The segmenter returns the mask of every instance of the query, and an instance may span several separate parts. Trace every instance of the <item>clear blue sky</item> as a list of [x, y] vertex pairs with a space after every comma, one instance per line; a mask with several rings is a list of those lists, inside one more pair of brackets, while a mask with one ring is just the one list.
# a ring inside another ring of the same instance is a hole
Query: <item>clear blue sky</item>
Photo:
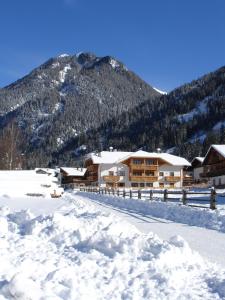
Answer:
[[225, 0], [77, 0], [2, 0], [0, 4], [0, 88], [23, 76], [49, 58], [64, 53], [72, 54], [82, 51], [94, 52], [97, 56], [111, 55], [125, 63], [127, 67], [135, 72], [146, 81], [157, 88], [168, 91], [182, 84], [225, 65]]

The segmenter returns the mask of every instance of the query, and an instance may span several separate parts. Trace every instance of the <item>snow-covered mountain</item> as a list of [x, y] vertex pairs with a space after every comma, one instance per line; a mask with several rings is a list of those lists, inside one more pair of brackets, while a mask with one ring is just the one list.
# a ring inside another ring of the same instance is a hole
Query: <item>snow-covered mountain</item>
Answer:
[[225, 66], [190, 83], [182, 86], [167, 94], [150, 86], [129, 70], [121, 62], [110, 56], [98, 57], [90, 53], [80, 53], [73, 56], [65, 54], [51, 59], [20, 80], [0, 90], [0, 127], [2, 128], [14, 120], [23, 131], [25, 139], [23, 143], [27, 167], [42, 166], [50, 164], [74, 164], [77, 156], [90, 151], [107, 149], [110, 145], [118, 149], [132, 151], [142, 148], [151, 151], [161, 148], [191, 159], [194, 156], [203, 156], [211, 143], [225, 143]]
[[[155, 101], [149, 100], [113, 119], [109, 122], [95, 131], [89, 132], [82, 136], [82, 143], [86, 145], [88, 150], [92, 148], [97, 149], [101, 147], [99, 141], [105, 141], [103, 148], [106, 148], [111, 145], [118, 149], [131, 151], [136, 149], [143, 148], [150, 151], [154, 151], [158, 148], [178, 154], [190, 159], [196, 156], [204, 156], [210, 145], [215, 144], [225, 143], [225, 66], [192, 82], [184, 85], [178, 88], [166, 95], [163, 95]], [[72, 144], [72, 148], [80, 145], [78, 140]]]
[[[107, 123], [109, 119], [117, 116], [126, 111], [139, 105], [147, 100], [161, 96], [158, 92], [125, 67], [126, 66], [111, 56], [98, 57], [91, 53], [80, 53], [76, 55], [69, 55], [65, 54], [52, 58], [23, 78], [8, 86], [0, 90], [0, 123], [2, 127], [14, 119], [24, 131], [27, 142], [26, 150], [30, 153], [34, 152], [39, 149], [35, 155], [39, 162], [44, 164], [50, 162], [52, 153], [60, 150], [71, 139], [91, 129], [97, 128], [102, 124]], [[48, 154], [45, 160], [39, 156], [40, 150], [47, 151]]]

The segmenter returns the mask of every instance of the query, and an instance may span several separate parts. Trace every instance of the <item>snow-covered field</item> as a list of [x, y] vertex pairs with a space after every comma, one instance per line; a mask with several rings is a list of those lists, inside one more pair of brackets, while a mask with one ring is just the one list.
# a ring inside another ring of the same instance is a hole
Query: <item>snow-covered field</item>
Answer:
[[[85, 201], [85, 194], [73, 193], [65, 193], [60, 199], [51, 199], [46, 191], [45, 197], [26, 197], [27, 190], [40, 192], [44, 181], [51, 178], [44, 175], [34, 175], [26, 177], [26, 185], [22, 181], [22, 176], [19, 172], [21, 181], [18, 185], [18, 198], [16, 191], [16, 176], [11, 182], [12, 189], [7, 189], [7, 184], [1, 172], [0, 191], [1, 204], [0, 218], [0, 300], [7, 299], [40, 299], [44, 300], [71, 299], [158, 299], [225, 299], [225, 270], [203, 259], [197, 252], [193, 251], [181, 237], [175, 236], [168, 242], [161, 240], [153, 233], [143, 234], [134, 226], [113, 214], [101, 211]], [[38, 182], [31, 188], [28, 182], [34, 180], [35, 176]], [[39, 199], [41, 204], [43, 211], [40, 212]], [[43, 176], [41, 181], [39, 176]]]

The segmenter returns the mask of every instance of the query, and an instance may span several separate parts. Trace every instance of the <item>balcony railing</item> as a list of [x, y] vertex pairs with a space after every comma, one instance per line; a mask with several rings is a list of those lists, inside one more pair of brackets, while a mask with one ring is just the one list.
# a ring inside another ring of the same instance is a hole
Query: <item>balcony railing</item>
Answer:
[[103, 176], [103, 180], [106, 182], [118, 182], [120, 180], [120, 176], [110, 175], [106, 175], [108, 176]]
[[181, 177], [177, 176], [166, 176], [165, 179], [166, 181], [171, 182], [176, 182], [181, 180]]
[[158, 181], [158, 177], [156, 176], [130, 176], [130, 181], [135, 182], [154, 182]]
[[131, 169], [136, 170], [143, 170], [156, 171], [158, 169], [158, 165], [154, 165], [138, 164], [131, 164], [130, 167]]

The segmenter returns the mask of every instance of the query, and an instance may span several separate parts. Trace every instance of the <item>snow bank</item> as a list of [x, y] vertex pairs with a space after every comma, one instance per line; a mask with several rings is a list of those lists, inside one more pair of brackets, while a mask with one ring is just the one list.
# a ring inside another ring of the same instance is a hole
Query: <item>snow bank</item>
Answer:
[[56, 177], [54, 177], [54, 170], [48, 169], [49, 175], [45, 174], [37, 174], [35, 170], [23, 171], [25, 170], [7, 171], [0, 171], [0, 198], [9, 198], [22, 197], [26, 196], [30, 194], [38, 194], [44, 197], [49, 196], [55, 190], [58, 192], [62, 192], [62, 188], [58, 188], [58, 181]]
[[197, 253], [193, 252], [182, 238], [174, 237], [169, 243], [161, 240], [153, 234], [146, 235], [142, 234], [133, 226], [112, 215], [98, 211], [91, 205], [86, 205], [78, 195], [72, 196], [67, 195], [68, 206], [51, 214], [35, 216], [28, 211], [12, 212], [7, 208], [1, 208], [1, 221], [5, 228], [1, 234], [0, 241], [0, 299], [41, 299], [46, 300], [55, 299], [158, 299], [220, 299], [225, 297], [225, 271], [203, 260]]
[[220, 210], [213, 211], [209, 209], [195, 208], [189, 207], [182, 205], [177, 205], [177, 203], [167, 203], [156, 201], [146, 201], [134, 199], [125, 199], [120, 197], [114, 196], [107, 196], [91, 193], [85, 193], [79, 192], [78, 195], [84, 196], [94, 200], [112, 205], [115, 207], [131, 210], [155, 217], [161, 218], [169, 220], [180, 223], [184, 223], [193, 226], [197, 226], [220, 231], [225, 232], [225, 216], [224, 211]]

